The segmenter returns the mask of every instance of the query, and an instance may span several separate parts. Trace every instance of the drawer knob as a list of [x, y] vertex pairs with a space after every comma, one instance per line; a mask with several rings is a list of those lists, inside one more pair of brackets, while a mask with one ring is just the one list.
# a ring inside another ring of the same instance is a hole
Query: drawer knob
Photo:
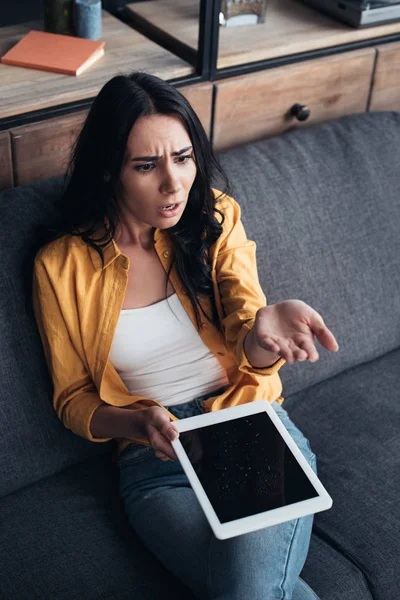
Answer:
[[292, 115], [296, 117], [296, 119], [300, 121], [304, 121], [308, 119], [310, 115], [310, 110], [308, 106], [297, 103], [292, 106], [291, 111], [290, 111]]

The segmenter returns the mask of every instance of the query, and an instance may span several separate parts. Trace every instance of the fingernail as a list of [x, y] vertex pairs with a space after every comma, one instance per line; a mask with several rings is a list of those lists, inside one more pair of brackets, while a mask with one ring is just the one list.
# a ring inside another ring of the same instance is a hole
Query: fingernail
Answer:
[[170, 430], [169, 434], [169, 438], [172, 442], [178, 435], [178, 433], [176, 431], [172, 430]]

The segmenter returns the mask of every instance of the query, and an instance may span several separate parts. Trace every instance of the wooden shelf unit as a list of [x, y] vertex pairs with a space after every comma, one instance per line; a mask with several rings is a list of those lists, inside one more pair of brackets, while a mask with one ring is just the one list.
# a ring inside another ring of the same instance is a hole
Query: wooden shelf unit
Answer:
[[[12, 116], [82, 100], [94, 98], [106, 82], [114, 76], [121, 73], [125, 74], [135, 70], [145, 70], [166, 80], [187, 76], [194, 73], [194, 68], [184, 61], [143, 36], [127, 25], [103, 10], [102, 28], [104, 33], [101, 39], [105, 41], [105, 56], [78, 77], [55, 73], [0, 64], [0, 120]], [[0, 28], [0, 57], [32, 29], [43, 30], [42, 22], [38, 21], [8, 27]]]
[[[0, 186], [0, 189], [25, 184], [61, 174], [65, 168], [71, 146], [93, 100], [104, 84], [116, 74], [140, 70], [152, 73], [167, 81], [182, 77], [185, 81], [180, 90], [192, 104], [217, 151], [345, 115], [370, 110], [400, 110], [400, 42], [382, 43], [383, 37], [400, 34], [400, 23], [357, 30], [321, 14], [302, 4], [301, 0], [270, 0], [265, 24], [248, 27], [220, 28], [220, 50], [217, 68], [232, 67], [238, 63], [247, 65], [238, 76], [226, 71], [218, 80], [218, 72], [207, 81], [198, 82], [194, 67], [104, 11], [103, 16], [103, 38], [106, 43], [106, 56], [77, 78], [43, 71], [0, 65]], [[140, 15], [139, 21], [147, 20], [146, 28], [160, 31], [164, 27], [163, 37], [175, 35], [193, 52], [197, 49], [199, 22], [199, 0], [150, 0], [126, 6], [127, 13]], [[0, 29], [0, 56], [33, 28], [41, 29], [41, 23], [28, 23]], [[311, 116], [305, 121], [298, 121], [290, 108], [299, 103], [308, 107]], [[372, 40], [363, 49], [350, 45], [363, 40]], [[250, 63], [264, 61], [255, 72]], [[326, 56], [320, 57], [313, 51], [326, 49]], [[290, 55], [288, 61], [278, 59]]]
[[[400, 33], [400, 22], [391, 23], [362, 29], [357, 29], [336, 20], [304, 4], [299, 0], [268, 0], [265, 23], [256, 25], [235, 27], [219, 27], [219, 49], [217, 63], [218, 69], [307, 52], [368, 40], [375, 40], [382, 37]], [[198, 46], [199, 0], [149, 0], [145, 2], [126, 4], [125, 9], [133, 25], [137, 22], [145, 22], [148, 30], [152, 28], [156, 36], [158, 30], [196, 50]]]

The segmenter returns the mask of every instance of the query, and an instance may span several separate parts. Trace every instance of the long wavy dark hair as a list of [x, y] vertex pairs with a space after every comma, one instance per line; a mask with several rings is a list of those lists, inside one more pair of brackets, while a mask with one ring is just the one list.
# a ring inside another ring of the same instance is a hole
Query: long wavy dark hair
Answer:
[[[129, 75], [116, 76], [106, 83], [94, 101], [73, 147], [64, 182], [62, 194], [57, 202], [60, 219], [55, 226], [47, 229], [47, 233], [41, 241], [46, 243], [66, 234], [78, 236], [98, 252], [104, 265], [103, 250], [114, 239], [118, 220], [118, 187], [129, 134], [136, 121], [141, 117], [155, 114], [179, 116], [191, 140], [197, 171], [184, 212], [176, 225], [166, 230], [173, 243], [173, 256], [171, 265], [168, 271], [165, 289], [166, 297], [169, 277], [174, 264], [194, 309], [198, 329], [201, 324], [199, 307], [208, 320], [221, 330], [215, 305], [208, 250], [221, 234], [222, 226], [215, 217], [214, 211], [225, 217], [215, 206], [216, 200], [211, 189], [211, 181], [216, 175], [222, 184], [217, 187], [224, 193], [230, 194], [228, 178], [216, 158], [201, 122], [190, 104], [177, 88], [157, 77], [143, 72], [135, 72]], [[211, 318], [206, 314], [198, 297], [201, 293], [211, 298], [212, 313]], [[99, 229], [105, 231], [104, 235], [97, 237]]]

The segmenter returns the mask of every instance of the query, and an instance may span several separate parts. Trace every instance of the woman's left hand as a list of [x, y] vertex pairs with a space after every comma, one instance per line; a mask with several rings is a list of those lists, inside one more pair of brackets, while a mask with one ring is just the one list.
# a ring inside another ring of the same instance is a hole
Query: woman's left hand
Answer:
[[314, 343], [314, 334], [324, 348], [333, 351], [337, 351], [339, 347], [334, 336], [325, 324], [320, 314], [304, 302], [300, 300], [286, 300], [275, 304], [261, 308], [257, 312], [254, 328], [255, 338], [259, 346], [282, 357], [289, 363], [307, 360], [314, 362], [320, 358]]

